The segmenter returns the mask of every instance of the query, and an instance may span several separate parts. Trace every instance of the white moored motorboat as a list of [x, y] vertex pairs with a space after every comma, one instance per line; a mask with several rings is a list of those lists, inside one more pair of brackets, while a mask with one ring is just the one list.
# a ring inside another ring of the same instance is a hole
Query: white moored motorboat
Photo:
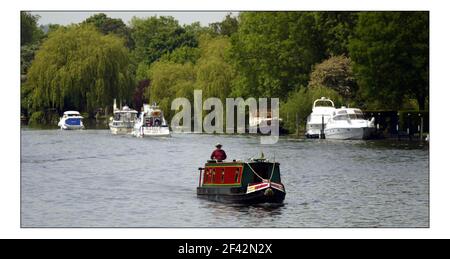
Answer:
[[109, 126], [112, 134], [125, 134], [132, 133], [134, 126], [136, 122], [138, 112], [135, 110], [131, 109], [127, 106], [125, 106], [121, 109], [116, 109], [115, 104], [114, 102], [114, 108], [113, 117], [110, 118], [110, 121]]
[[133, 133], [134, 135], [139, 137], [152, 136], [169, 136], [170, 134], [169, 128], [164, 117], [163, 112], [156, 104], [152, 105], [144, 104], [143, 109], [136, 122], [134, 126]]
[[364, 119], [362, 111], [359, 109], [342, 107], [334, 112], [331, 118], [326, 125], [324, 133], [326, 139], [366, 139], [371, 137], [375, 130], [375, 126], [374, 124], [375, 118], [368, 120]]
[[322, 128], [322, 123], [325, 129], [326, 124], [331, 117], [333, 113], [336, 109], [335, 109], [333, 101], [324, 97], [322, 97], [314, 101], [312, 109], [312, 113], [308, 116], [306, 126], [306, 131], [305, 136], [308, 138], [317, 138], [320, 136]]
[[84, 126], [82, 120], [83, 118], [78, 111], [66, 111], [60, 119], [59, 123], [58, 121], [58, 126], [63, 130], [71, 130], [84, 129]]

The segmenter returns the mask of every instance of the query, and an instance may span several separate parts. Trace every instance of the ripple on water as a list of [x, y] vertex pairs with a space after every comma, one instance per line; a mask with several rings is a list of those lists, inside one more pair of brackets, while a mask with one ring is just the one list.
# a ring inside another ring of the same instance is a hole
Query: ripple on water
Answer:
[[[169, 138], [148, 138], [140, 139], [129, 136], [113, 136], [106, 130], [90, 130], [69, 132], [57, 130], [24, 130], [21, 135], [22, 223], [24, 227], [347, 227], [428, 227], [428, 197], [428, 147], [405, 141], [347, 141], [307, 140], [281, 137], [277, 144], [263, 147], [256, 136], [203, 135], [197, 134], [175, 134]], [[230, 159], [243, 159], [256, 156], [263, 150], [267, 157], [274, 158], [281, 163], [282, 177], [288, 192], [283, 206], [243, 206], [213, 202], [197, 198], [195, 193], [198, 182], [197, 168], [208, 158], [215, 142], [222, 142]]]

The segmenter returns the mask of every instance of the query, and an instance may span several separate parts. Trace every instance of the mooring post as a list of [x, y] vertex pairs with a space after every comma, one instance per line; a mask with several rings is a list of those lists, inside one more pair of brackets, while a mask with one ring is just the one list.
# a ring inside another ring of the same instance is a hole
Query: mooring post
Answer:
[[422, 142], [423, 138], [423, 125], [424, 123], [423, 116], [420, 116], [420, 139]]
[[411, 136], [410, 132], [411, 122], [410, 113], [408, 113], [408, 124], [407, 133], [409, 140], [411, 140]]
[[321, 126], [320, 139], [325, 139], [324, 130], [324, 115], [322, 115], [322, 121]]

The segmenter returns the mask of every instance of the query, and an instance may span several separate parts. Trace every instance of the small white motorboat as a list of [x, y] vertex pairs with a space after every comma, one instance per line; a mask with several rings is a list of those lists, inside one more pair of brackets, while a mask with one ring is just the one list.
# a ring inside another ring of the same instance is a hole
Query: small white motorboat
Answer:
[[126, 105], [121, 108], [122, 109], [117, 108], [116, 101], [116, 99], [114, 99], [113, 108], [113, 117], [110, 118], [110, 121], [109, 126], [112, 134], [125, 134], [132, 133], [134, 126], [136, 122], [138, 112], [135, 110], [131, 109], [127, 106]]
[[364, 119], [362, 111], [360, 109], [343, 107], [334, 111], [331, 119], [327, 123], [324, 131], [326, 139], [341, 139], [345, 140], [350, 139], [354, 139], [358, 140], [370, 138], [376, 129], [374, 124], [375, 120], [374, 116], [371, 120]]
[[59, 123], [58, 121], [58, 126], [63, 130], [71, 130], [84, 129], [84, 126], [82, 120], [83, 118], [78, 111], [66, 111], [60, 119]]
[[143, 110], [137, 119], [133, 130], [133, 134], [138, 137], [155, 136], [170, 136], [170, 131], [166, 121], [164, 117], [163, 112], [156, 104], [152, 105], [144, 104]]
[[110, 118], [110, 121], [109, 126], [112, 134], [127, 134], [132, 133], [134, 126], [136, 122], [138, 112], [133, 109], [131, 109], [127, 106], [125, 106], [121, 109], [114, 109], [113, 115], [114, 116]]
[[333, 113], [336, 109], [333, 101], [325, 97], [321, 97], [321, 98], [314, 101], [312, 109], [312, 113], [308, 116], [306, 124], [306, 131], [305, 136], [308, 138], [319, 138], [321, 133], [322, 127], [325, 128], [326, 124], [331, 117]]

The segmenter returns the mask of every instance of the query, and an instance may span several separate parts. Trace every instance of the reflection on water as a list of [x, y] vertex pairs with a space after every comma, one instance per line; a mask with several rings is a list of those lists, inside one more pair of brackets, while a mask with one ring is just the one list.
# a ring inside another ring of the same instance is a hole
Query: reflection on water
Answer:
[[[428, 211], [429, 192], [428, 163], [429, 152], [427, 143], [403, 141], [346, 141], [310, 140], [282, 137], [276, 145], [262, 146], [257, 136], [235, 135], [176, 134], [167, 138], [148, 138], [140, 139], [129, 136], [113, 136], [106, 130], [65, 131], [57, 130], [32, 130], [24, 128], [22, 132], [21, 150], [22, 188], [22, 226], [27, 227], [427, 227], [429, 218]], [[274, 158], [281, 163], [282, 180], [286, 186], [287, 196], [283, 205], [265, 205], [249, 206], [218, 203], [197, 198], [195, 193], [198, 182], [198, 167], [204, 163], [216, 142], [221, 142], [230, 159], [244, 159], [256, 156], [263, 150], [267, 158]]]

